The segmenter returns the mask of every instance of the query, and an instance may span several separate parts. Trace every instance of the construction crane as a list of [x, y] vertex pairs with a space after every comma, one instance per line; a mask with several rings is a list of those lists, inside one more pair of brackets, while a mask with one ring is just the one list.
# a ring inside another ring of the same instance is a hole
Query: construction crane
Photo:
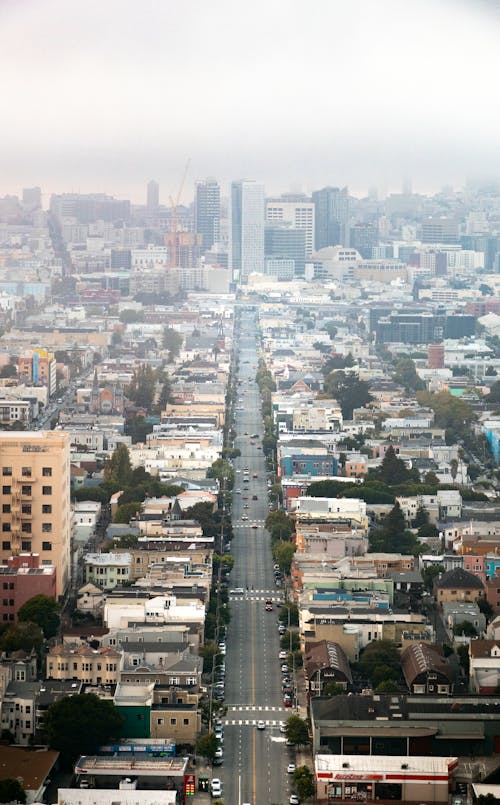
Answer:
[[186, 162], [182, 177], [175, 200], [169, 195], [169, 200], [171, 209], [170, 224], [170, 231], [172, 235], [169, 252], [169, 263], [170, 267], [177, 267], [179, 246], [178, 227], [178, 222], [177, 213], [180, 200], [184, 187], [191, 160], [189, 157]]

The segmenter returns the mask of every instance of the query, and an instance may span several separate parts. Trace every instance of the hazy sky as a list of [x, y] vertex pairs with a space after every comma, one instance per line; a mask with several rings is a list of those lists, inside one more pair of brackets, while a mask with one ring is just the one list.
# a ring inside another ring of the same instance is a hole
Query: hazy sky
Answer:
[[143, 201], [147, 180], [157, 178], [162, 202], [176, 192], [188, 156], [192, 159], [183, 200], [190, 200], [194, 179], [213, 174], [223, 182], [244, 176], [265, 180], [267, 191], [308, 190], [327, 184], [345, 184], [362, 195], [370, 185], [399, 190], [404, 176], [412, 176], [414, 189], [428, 192], [446, 183], [462, 185], [466, 176], [500, 175], [500, 143], [499, 64], [500, 2], [481, 0], [159, 0], [0, 0], [0, 195], [39, 183], [46, 194], [52, 191], [103, 191]]

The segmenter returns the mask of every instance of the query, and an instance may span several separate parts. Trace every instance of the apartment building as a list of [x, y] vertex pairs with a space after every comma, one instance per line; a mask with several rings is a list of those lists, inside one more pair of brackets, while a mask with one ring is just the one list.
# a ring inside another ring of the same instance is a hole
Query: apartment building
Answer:
[[84, 683], [97, 685], [102, 684], [108, 685], [115, 684], [119, 681], [121, 653], [110, 647], [101, 647], [94, 649], [88, 645], [67, 645], [63, 644], [51, 647], [46, 658], [46, 674], [48, 679], [69, 680], [76, 680]]
[[56, 592], [59, 597], [63, 595], [70, 581], [70, 548], [71, 526], [70, 495], [70, 445], [68, 435], [62, 432], [42, 431], [27, 432], [3, 432], [0, 436], [0, 468], [2, 499], [0, 518], [2, 536], [1, 540], [0, 563], [5, 566], [11, 556], [23, 553], [39, 553], [42, 566], [53, 565], [57, 568], [56, 579]]

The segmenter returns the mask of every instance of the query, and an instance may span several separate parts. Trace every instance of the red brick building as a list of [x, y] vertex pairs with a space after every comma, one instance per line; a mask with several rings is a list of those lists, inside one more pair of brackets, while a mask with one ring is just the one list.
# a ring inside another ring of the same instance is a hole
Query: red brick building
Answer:
[[7, 559], [7, 565], [0, 566], [0, 623], [17, 621], [18, 611], [26, 601], [36, 595], [42, 594], [56, 599], [56, 567], [52, 565], [40, 566], [40, 555], [33, 553], [22, 553]]

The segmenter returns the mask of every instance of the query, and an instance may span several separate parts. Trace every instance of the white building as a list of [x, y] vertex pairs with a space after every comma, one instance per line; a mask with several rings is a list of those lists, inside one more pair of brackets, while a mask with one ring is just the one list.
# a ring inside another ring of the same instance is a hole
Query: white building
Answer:
[[349, 520], [360, 525], [363, 529], [368, 527], [368, 519], [366, 513], [366, 505], [365, 501], [354, 498], [334, 498], [312, 497], [304, 496], [298, 498], [296, 510], [296, 517], [298, 521], [319, 520], [331, 521], [340, 520]]
[[231, 262], [233, 277], [246, 280], [251, 273], [263, 273], [264, 267], [264, 228], [265, 210], [264, 185], [251, 180], [240, 180], [232, 183], [231, 190]]
[[159, 596], [149, 599], [131, 599], [112, 596], [106, 600], [103, 618], [105, 626], [112, 628], [125, 627], [132, 623], [144, 622], [150, 624], [192, 624], [199, 627], [203, 626], [205, 619], [205, 608], [201, 602], [195, 601], [184, 604], [178, 604], [175, 596]]
[[288, 200], [284, 199], [268, 199], [266, 203], [266, 219], [268, 222], [289, 223], [296, 229], [301, 229], [305, 230], [306, 257], [310, 257], [313, 251], [314, 243], [315, 213], [315, 206], [313, 202], [302, 200]]

